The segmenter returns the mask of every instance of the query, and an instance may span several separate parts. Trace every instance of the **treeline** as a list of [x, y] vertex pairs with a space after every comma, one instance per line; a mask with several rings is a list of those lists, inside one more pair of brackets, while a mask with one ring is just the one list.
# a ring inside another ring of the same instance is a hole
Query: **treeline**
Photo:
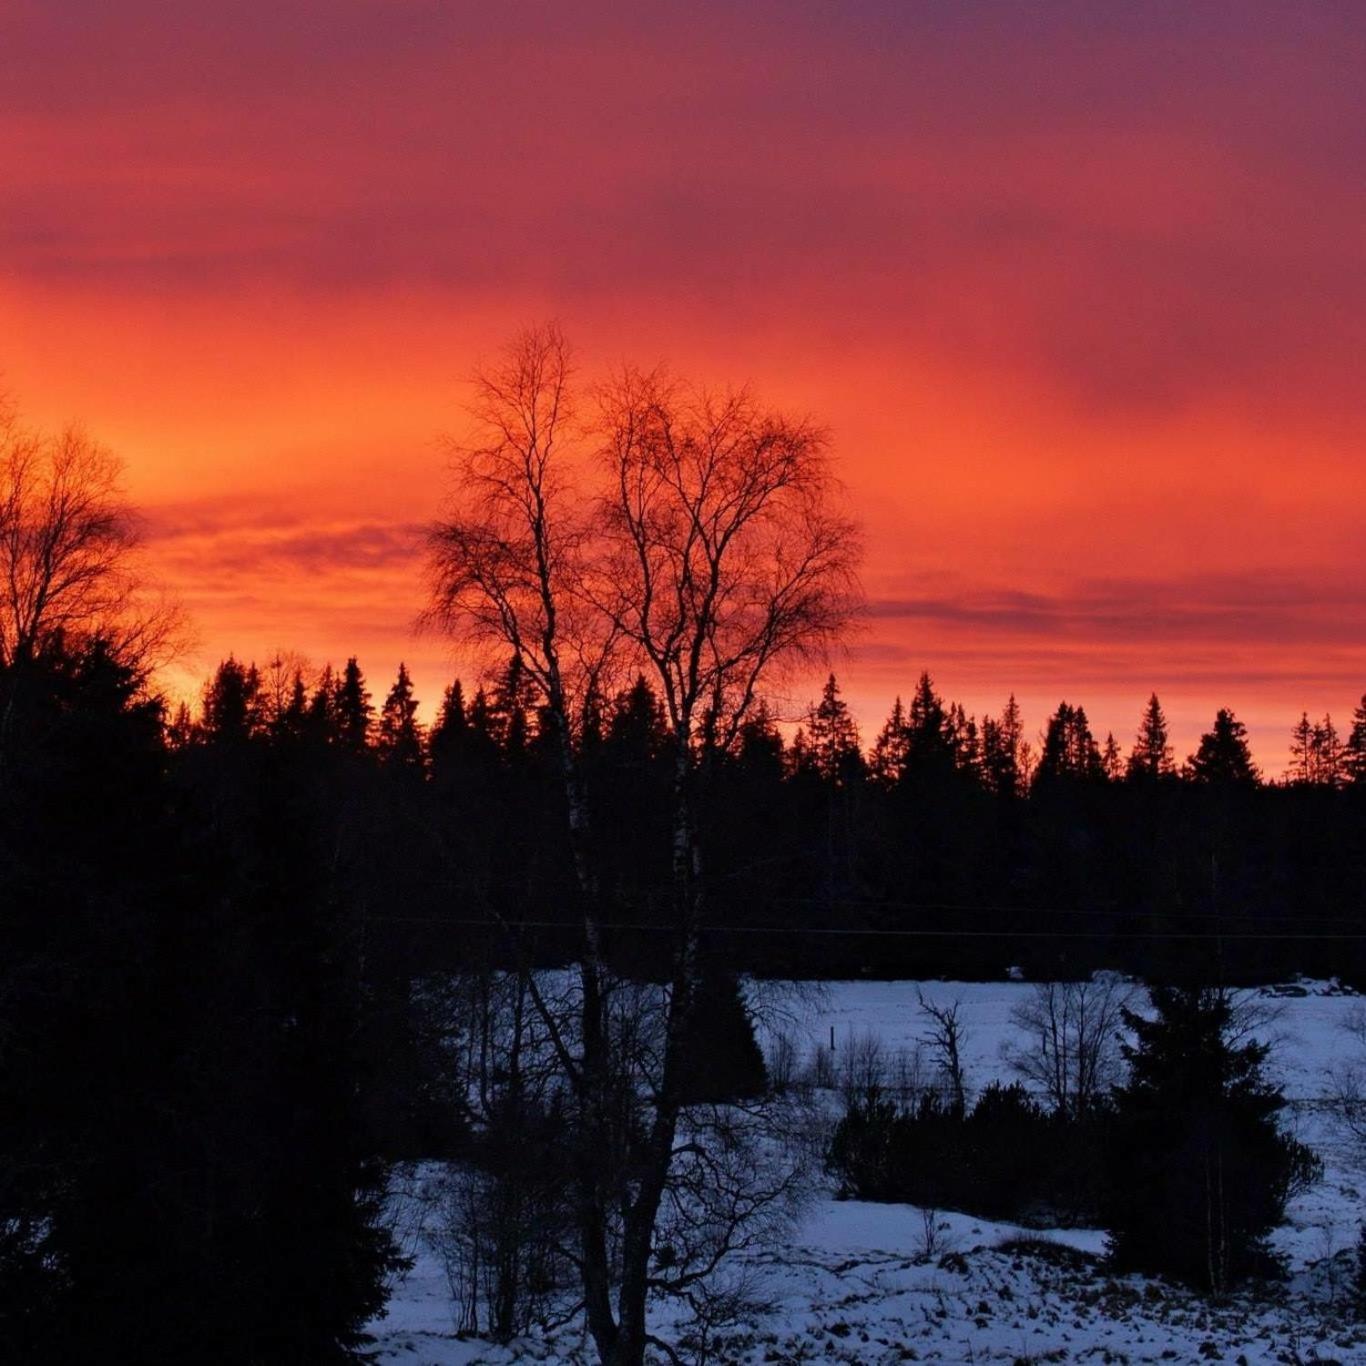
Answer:
[[[697, 779], [706, 786], [708, 938], [733, 966], [769, 975], [997, 975], [1016, 966], [1032, 976], [1083, 976], [1098, 967], [1123, 967], [1158, 979], [1273, 980], [1295, 971], [1359, 977], [1366, 926], [1360, 895], [1366, 864], [1366, 697], [1342, 740], [1329, 719], [1295, 726], [1290, 774], [1280, 782], [1263, 781], [1238, 718], [1222, 709], [1185, 763], [1176, 762], [1159, 698], [1150, 697], [1126, 754], [1111, 734], [1098, 741], [1082, 707], [1061, 703], [1034, 744], [1013, 696], [999, 715], [976, 719], [940, 696], [926, 673], [866, 747], [833, 676], [790, 740], [760, 705], [726, 749], [698, 750]], [[458, 680], [446, 689], [430, 728], [421, 727], [407, 669], [376, 698], [355, 659], [312, 677], [282, 657], [261, 668], [229, 658], [217, 670], [196, 713], [183, 705], [165, 732], [178, 763], [225, 744], [264, 748], [305, 767], [320, 754], [351, 755], [349, 802], [383, 838], [395, 865], [369, 912], [415, 967], [435, 965], [473, 936], [495, 955], [515, 950], [547, 963], [573, 952], [560, 760], [518, 660], [471, 693]], [[578, 737], [612, 948], [624, 964], [649, 969], [652, 927], [667, 913], [671, 746], [659, 697], [644, 679], [588, 701]]]

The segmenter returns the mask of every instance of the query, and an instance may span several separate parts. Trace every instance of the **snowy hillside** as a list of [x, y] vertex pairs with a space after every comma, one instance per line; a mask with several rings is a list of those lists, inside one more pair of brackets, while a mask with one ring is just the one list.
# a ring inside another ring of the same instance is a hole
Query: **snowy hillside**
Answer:
[[[1295, 1102], [1285, 1119], [1325, 1160], [1323, 1183], [1294, 1201], [1275, 1241], [1291, 1269], [1288, 1282], [1214, 1306], [1183, 1290], [1137, 1277], [1111, 1278], [1101, 1264], [1105, 1239], [1098, 1230], [1028, 1230], [958, 1214], [819, 1197], [789, 1238], [736, 1266], [750, 1305], [735, 1329], [713, 1345], [714, 1361], [743, 1363], [1038, 1362], [1366, 1362], [1366, 1330], [1357, 1327], [1349, 1301], [1352, 1256], [1366, 1188], [1321, 1101], [1329, 1093], [1332, 1071], [1357, 1057], [1358, 1046], [1345, 1027], [1363, 1001], [1322, 983], [1257, 992], [1253, 1002], [1268, 1013], [1258, 1032], [1274, 1042], [1273, 1070]], [[386, 1316], [373, 1325], [382, 1361], [416, 1366], [527, 1361], [576, 1362], [594, 1359], [575, 1322], [504, 1349], [454, 1336], [443, 1266], [423, 1236], [423, 1173], [415, 1173], [397, 1204], [414, 1267], [396, 1289]], [[781, 992], [767, 986], [755, 993], [768, 1045], [784, 1032], [811, 1048], [829, 1048], [833, 1028], [836, 1057], [874, 1037], [888, 1055], [912, 1055], [925, 1031], [913, 983], [839, 982]], [[1015, 1034], [1009, 1015], [1032, 989], [1021, 983], [962, 984], [924, 983], [925, 998], [941, 1003], [959, 1000], [966, 1020], [969, 1082], [976, 1088], [1011, 1075], [1002, 1051]]]

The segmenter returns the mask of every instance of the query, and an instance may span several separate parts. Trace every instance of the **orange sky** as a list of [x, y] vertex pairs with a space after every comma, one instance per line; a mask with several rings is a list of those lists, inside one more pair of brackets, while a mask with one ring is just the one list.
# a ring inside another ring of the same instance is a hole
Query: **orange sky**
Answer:
[[153, 564], [189, 607], [201, 645], [189, 667], [291, 647], [318, 662], [356, 652], [380, 692], [402, 656], [431, 700], [453, 666], [443, 644], [411, 637], [422, 588], [413, 530], [440, 507], [439, 433], [458, 429], [470, 364], [524, 322], [558, 316], [590, 369], [629, 357], [719, 381], [740, 379], [831, 424], [851, 499], [868, 526], [869, 623], [836, 667], [869, 732], [922, 666], [972, 710], [995, 709], [1014, 688], [1033, 728], [1065, 696], [1127, 744], [1148, 691], [1158, 689], [1184, 754], [1219, 704], [1236, 708], [1273, 769], [1301, 709], [1346, 720], [1366, 685], [1366, 474], [1361, 366], [1366, 350], [1366, 16], [1352, 3], [1140, 6], [895, 3], [652, 6], [646, 15], [568, 4], [478, 8], [429, 0], [308, 0], [288, 5], [0, 0], [0, 372], [30, 419], [50, 426], [76, 416], [126, 459], [131, 492], [147, 512]]

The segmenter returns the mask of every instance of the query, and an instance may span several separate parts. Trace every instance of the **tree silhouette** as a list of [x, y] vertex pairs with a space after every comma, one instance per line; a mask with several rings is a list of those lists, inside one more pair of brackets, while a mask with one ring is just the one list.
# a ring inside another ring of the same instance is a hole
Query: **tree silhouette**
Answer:
[[261, 704], [261, 682], [255, 664], [245, 665], [230, 655], [218, 667], [203, 693], [201, 726], [204, 733], [210, 739], [223, 742], [243, 742], [261, 731], [264, 723]]
[[984, 720], [982, 729], [983, 777], [988, 788], [999, 796], [1012, 797], [1020, 795], [1025, 776], [1022, 772], [1021, 751], [1023, 740], [1023, 721], [1015, 695], [1011, 694], [999, 720], [989, 717]]
[[1047, 786], [1062, 781], [1094, 781], [1104, 778], [1101, 756], [1088, 722], [1084, 708], [1062, 702], [1048, 723], [1034, 784]]
[[114, 457], [72, 425], [54, 437], [25, 430], [11, 405], [0, 394], [0, 664], [20, 664], [35, 657], [46, 637], [100, 634], [111, 640], [133, 586], [130, 556], [137, 542], [132, 513], [119, 488], [120, 466]]
[[953, 768], [955, 761], [953, 728], [943, 700], [935, 690], [928, 671], [922, 671], [907, 711], [904, 770], [908, 776], [927, 775], [942, 777]]
[[356, 657], [352, 656], [347, 661], [341, 677], [336, 683], [333, 704], [333, 721], [337, 743], [354, 753], [363, 753], [369, 744], [374, 712], [370, 695]]
[[1152, 693], [1146, 706], [1135, 741], [1128, 760], [1127, 774], [1132, 779], [1154, 779], [1172, 776], [1175, 772], [1172, 748], [1169, 742], [1167, 722], [1156, 693]]
[[446, 688], [435, 720], [427, 732], [427, 750], [429, 763], [433, 773], [443, 777], [458, 766], [468, 744], [469, 726], [462, 682], [457, 678]]
[[863, 763], [857, 726], [846, 704], [841, 697], [835, 676], [832, 672], [827, 679], [820, 702], [809, 710], [807, 726], [808, 755], [815, 772], [837, 788], [857, 779], [862, 773]]
[[1229, 709], [1219, 709], [1211, 730], [1202, 735], [1197, 751], [1189, 758], [1188, 763], [1192, 778], [1201, 783], [1255, 785], [1260, 779], [1260, 773], [1251, 756], [1245, 726]]
[[[752, 714], [766, 679], [777, 665], [812, 653], [842, 627], [854, 602], [855, 533], [834, 508], [825, 434], [808, 423], [762, 409], [745, 391], [714, 395], [628, 368], [599, 390], [595, 464], [572, 461], [574, 396], [568, 349], [557, 328], [540, 328], [520, 336], [478, 383], [477, 440], [459, 453], [457, 514], [432, 531], [433, 617], [466, 636], [499, 642], [520, 659], [538, 694], [548, 750], [557, 760], [582, 929], [573, 1048], [545, 1001], [533, 993], [576, 1101], [575, 1192], [579, 1263], [588, 1329], [605, 1364], [639, 1366], [649, 1345], [645, 1308], [652, 1295], [695, 1273], [676, 1266], [652, 1271], [656, 1225], [684, 1155], [676, 1151], [702, 977], [703, 839], [709, 784]], [[656, 1044], [645, 1052], [620, 1045], [607, 1012], [615, 981], [604, 953], [601, 886], [579, 740], [583, 716], [609, 662], [624, 658], [649, 676], [665, 709], [670, 767], [667, 850], [671, 881], [666, 931], [657, 937], [668, 987]], [[622, 1096], [635, 1097], [623, 1128], [614, 1119]], [[581, 488], [587, 469], [598, 472], [591, 494]], [[607, 1234], [620, 1228], [615, 1259]]]
[[1117, 781], [1124, 775], [1124, 768], [1121, 756], [1120, 747], [1112, 732], [1107, 732], [1106, 738], [1101, 750], [1101, 767], [1106, 780], [1112, 782]]
[[907, 754], [906, 717], [901, 697], [895, 697], [893, 708], [875, 742], [869, 764], [869, 772], [874, 781], [885, 787], [894, 786], [904, 775]]
[[1363, 695], [1353, 714], [1353, 723], [1344, 747], [1343, 768], [1346, 781], [1359, 788], [1366, 787], [1366, 695]]
[[396, 679], [387, 695], [381, 710], [376, 741], [376, 752], [381, 763], [387, 767], [410, 772], [421, 772], [424, 760], [423, 737], [416, 719], [418, 703], [413, 694], [413, 686], [405, 664], [400, 662]]
[[332, 665], [328, 662], [320, 673], [313, 693], [308, 703], [306, 721], [306, 730], [311, 739], [321, 744], [335, 744], [339, 740], [337, 699], [338, 685]]

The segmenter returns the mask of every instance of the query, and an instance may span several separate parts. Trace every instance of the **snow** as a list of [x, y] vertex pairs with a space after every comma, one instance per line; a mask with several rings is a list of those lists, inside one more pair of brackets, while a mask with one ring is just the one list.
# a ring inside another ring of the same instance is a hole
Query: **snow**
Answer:
[[[1256, 992], [1253, 1003], [1271, 1013], [1254, 1032], [1274, 1043], [1270, 1067], [1293, 1101], [1285, 1121], [1324, 1158], [1325, 1180], [1292, 1203], [1274, 1242], [1289, 1266], [1288, 1282], [1245, 1290], [1218, 1305], [1182, 1289], [1139, 1277], [1112, 1277], [1103, 1266], [1105, 1235], [1095, 1229], [1026, 1230], [957, 1213], [835, 1199], [825, 1191], [785, 1241], [749, 1258], [742, 1269], [755, 1291], [755, 1307], [714, 1352], [712, 1360], [737, 1363], [1046, 1362], [1366, 1362], [1366, 1325], [1358, 1325], [1351, 1304], [1353, 1256], [1366, 1181], [1323, 1104], [1334, 1070], [1360, 1059], [1360, 1045], [1345, 1028], [1363, 1000], [1328, 983], [1297, 983]], [[386, 1314], [372, 1326], [379, 1361], [407, 1366], [590, 1362], [595, 1358], [577, 1323], [503, 1347], [455, 1336], [442, 1264], [423, 1239], [420, 1171], [397, 1202], [407, 1217], [401, 1231], [416, 1264], [397, 1286]], [[913, 1052], [925, 1033], [915, 983], [858, 981], [759, 993], [762, 1035], [785, 1030], [809, 1047], [827, 1046], [834, 1027], [837, 1056], [853, 1042], [875, 1036], [888, 1056]], [[1010, 1075], [1002, 1047], [1015, 1036], [1010, 1013], [1033, 990], [1027, 983], [921, 983], [918, 988], [936, 1005], [961, 1001], [969, 1082], [975, 1090]]]

